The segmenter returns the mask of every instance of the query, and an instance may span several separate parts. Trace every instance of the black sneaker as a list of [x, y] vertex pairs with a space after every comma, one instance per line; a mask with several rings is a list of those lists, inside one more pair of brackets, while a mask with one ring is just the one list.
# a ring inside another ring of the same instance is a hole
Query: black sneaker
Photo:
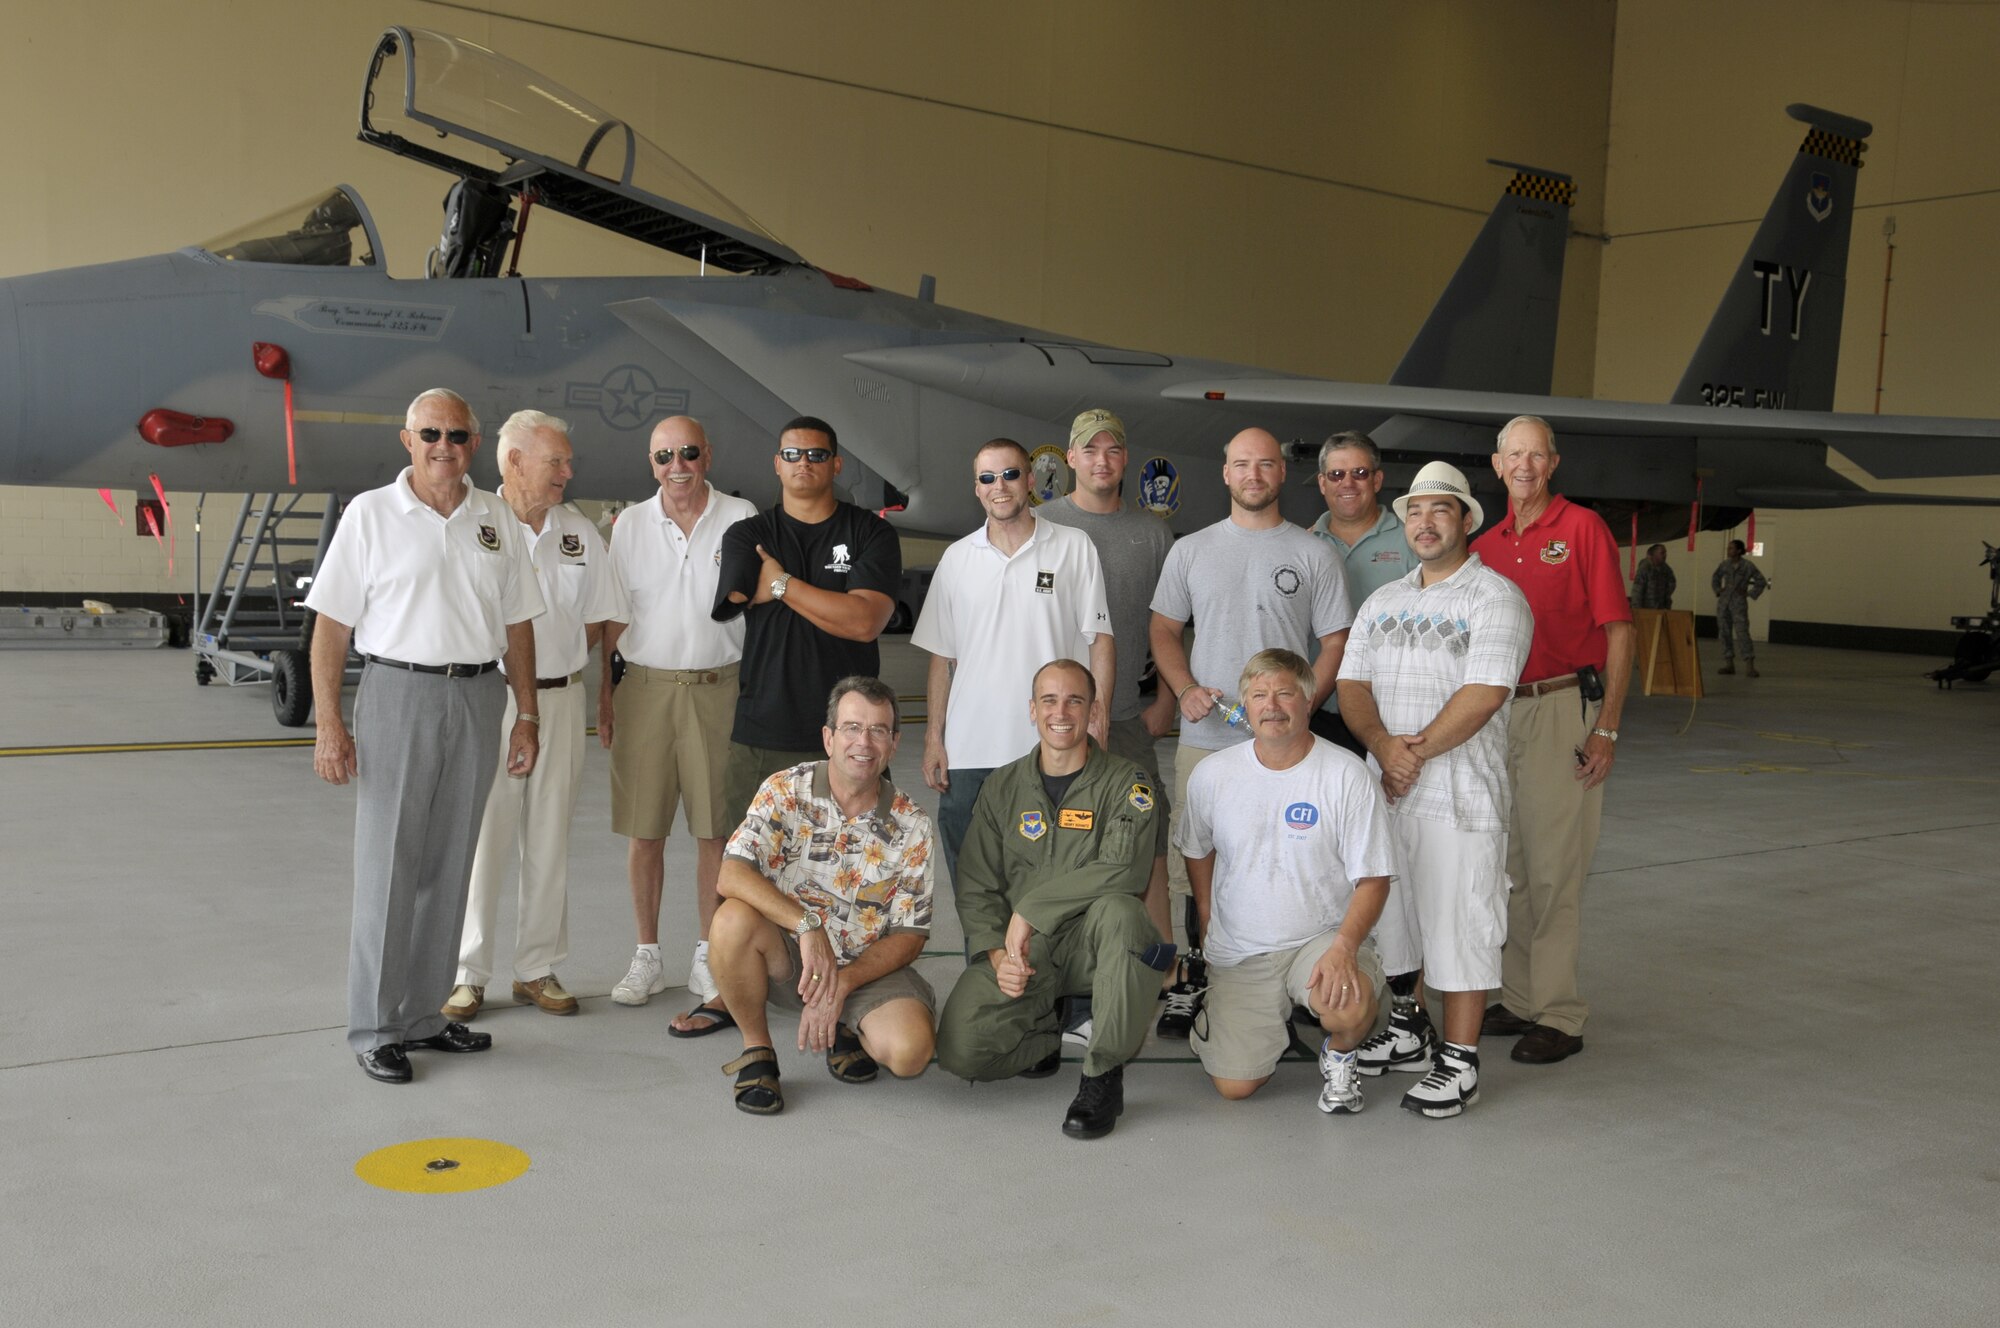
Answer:
[[1166, 989], [1166, 1007], [1157, 1024], [1157, 1032], [1160, 1037], [1186, 1039], [1199, 1012], [1208, 986], [1205, 961], [1198, 951], [1191, 952], [1180, 962], [1177, 982]]
[[1099, 1076], [1083, 1075], [1078, 1093], [1069, 1108], [1062, 1125], [1063, 1133], [1081, 1139], [1095, 1139], [1110, 1133], [1123, 1109], [1122, 1066], [1116, 1066]]

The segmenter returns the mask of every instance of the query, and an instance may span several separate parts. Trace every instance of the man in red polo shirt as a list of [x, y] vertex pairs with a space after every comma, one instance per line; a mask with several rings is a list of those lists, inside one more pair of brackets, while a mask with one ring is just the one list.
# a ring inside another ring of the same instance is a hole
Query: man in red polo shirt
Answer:
[[1481, 1033], [1491, 1036], [1521, 1035], [1511, 1059], [1530, 1064], [1554, 1063], [1580, 1051], [1588, 1006], [1577, 990], [1581, 895], [1599, 836], [1604, 782], [1612, 768], [1633, 656], [1634, 634], [1615, 542], [1603, 518], [1549, 491], [1560, 460], [1551, 426], [1535, 416], [1520, 416], [1499, 430], [1492, 466], [1509, 494], [1509, 517], [1474, 542], [1483, 563], [1517, 583], [1533, 612], [1534, 635], [1510, 716], [1507, 765], [1514, 792], [1508, 847], [1509, 918], [1502, 963], [1501, 1000], [1486, 1011]]

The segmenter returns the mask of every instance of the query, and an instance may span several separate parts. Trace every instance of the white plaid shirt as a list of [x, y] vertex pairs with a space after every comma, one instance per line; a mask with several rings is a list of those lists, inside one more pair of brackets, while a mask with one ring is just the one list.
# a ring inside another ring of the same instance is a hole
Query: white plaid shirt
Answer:
[[[1422, 567], [1372, 593], [1358, 611], [1339, 672], [1340, 679], [1369, 683], [1382, 722], [1390, 734], [1416, 734], [1437, 717], [1453, 694], [1467, 684], [1504, 686], [1509, 692], [1499, 711], [1466, 742], [1425, 764], [1411, 793], [1392, 804], [1392, 814], [1412, 815], [1477, 831], [1506, 831], [1511, 808], [1511, 790], [1507, 775], [1507, 727], [1512, 695], [1529, 650], [1534, 623], [1527, 601], [1513, 582], [1486, 567], [1475, 553], [1454, 574], [1427, 588], [1421, 586]], [[1379, 766], [1371, 756], [1369, 766], [1379, 775]]]

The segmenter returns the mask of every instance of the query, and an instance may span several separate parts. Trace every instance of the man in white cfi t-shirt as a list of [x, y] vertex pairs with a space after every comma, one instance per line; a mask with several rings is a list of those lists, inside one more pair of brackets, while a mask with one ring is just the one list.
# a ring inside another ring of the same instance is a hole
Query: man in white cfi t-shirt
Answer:
[[1290, 1042], [1289, 1017], [1294, 1005], [1306, 1005], [1323, 1028], [1321, 1110], [1335, 1115], [1362, 1110], [1354, 1052], [1375, 1021], [1383, 975], [1370, 935], [1402, 870], [1382, 794], [1362, 762], [1309, 731], [1317, 690], [1313, 667], [1292, 650], [1272, 649], [1252, 656], [1238, 683], [1253, 741], [1218, 752], [1194, 770], [1175, 843], [1185, 858], [1208, 958], [1210, 984], [1204, 1009], [1194, 1021], [1189, 1041], [1222, 1096], [1245, 1099], [1269, 1080]]

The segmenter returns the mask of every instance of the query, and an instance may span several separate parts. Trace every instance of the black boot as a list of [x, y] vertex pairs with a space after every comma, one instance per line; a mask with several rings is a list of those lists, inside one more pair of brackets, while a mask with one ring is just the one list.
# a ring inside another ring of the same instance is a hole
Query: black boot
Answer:
[[1079, 1092], [1071, 1104], [1062, 1126], [1064, 1133], [1079, 1139], [1095, 1139], [1110, 1133], [1123, 1109], [1122, 1064], [1098, 1076], [1082, 1075]]

